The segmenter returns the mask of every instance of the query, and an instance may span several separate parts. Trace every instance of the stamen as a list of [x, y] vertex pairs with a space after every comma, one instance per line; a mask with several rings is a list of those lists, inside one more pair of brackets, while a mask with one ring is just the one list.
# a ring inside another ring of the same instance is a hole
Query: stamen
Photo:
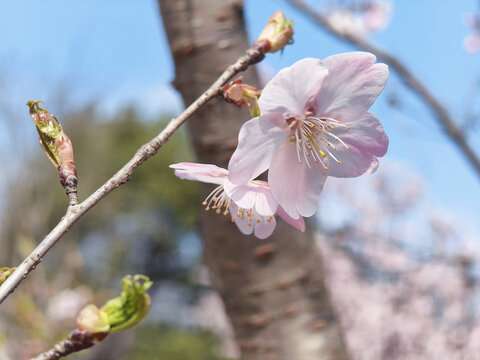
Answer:
[[327, 170], [328, 168], [323, 160], [328, 155], [340, 164], [342, 163], [338, 158], [333, 155], [329, 148], [335, 151], [339, 150], [335, 141], [344, 146], [346, 150], [351, 149], [339, 136], [335, 134], [336, 128], [342, 127], [350, 130], [350, 126], [342, 124], [342, 122], [330, 117], [321, 117], [311, 116], [311, 113], [307, 113], [304, 119], [298, 121], [295, 127], [294, 135], [296, 147], [297, 157], [300, 165], [304, 163], [312, 170], [311, 160], [316, 164], [321, 164]]
[[[246, 221], [248, 227], [253, 227], [258, 224], [262, 224], [262, 220], [270, 223], [273, 219], [272, 215], [268, 217], [257, 214], [255, 208], [247, 209], [238, 207], [228, 196], [225, 192], [223, 186], [219, 185], [212, 191], [202, 203], [205, 207], [205, 211], [209, 211], [211, 209], [215, 210], [215, 214], [222, 214], [226, 216], [230, 214], [231, 220], [234, 223], [238, 221]], [[315, 152], [311, 154], [315, 157]]]

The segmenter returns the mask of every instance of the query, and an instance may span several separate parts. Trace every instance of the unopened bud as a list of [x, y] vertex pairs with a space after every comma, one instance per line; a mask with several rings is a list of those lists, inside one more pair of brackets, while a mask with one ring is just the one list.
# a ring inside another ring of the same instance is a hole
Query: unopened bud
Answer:
[[149, 278], [143, 275], [134, 275], [136, 276], [127, 275], [122, 281], [122, 286], [123, 290], [120, 296], [110, 300], [100, 309], [94, 305], [88, 305], [80, 312], [77, 318], [77, 326], [80, 331], [92, 333], [115, 332], [124, 330], [137, 324], [147, 315], [151, 305], [151, 300], [146, 291], [150, 288], [153, 283]]
[[258, 43], [264, 43], [265, 52], [269, 52], [273, 53], [279, 50], [281, 50], [287, 45], [293, 43], [293, 32], [294, 34], [293, 25], [294, 24], [293, 20], [286, 19], [284, 13], [279, 10], [272, 15], [267, 22], [265, 27], [260, 35], [256, 41]]
[[260, 115], [260, 110], [258, 104], [258, 100], [262, 91], [250, 85], [242, 83], [243, 79], [244, 78], [240, 77], [227, 84], [223, 86], [223, 96], [226, 101], [234, 104], [240, 108], [243, 103], [249, 107], [250, 112], [253, 117], [256, 117]]
[[40, 107], [41, 100], [27, 102], [30, 114], [36, 126], [39, 137], [39, 141], [42, 148], [49, 159], [59, 172], [60, 181], [68, 193], [72, 191], [76, 192], [76, 186], [78, 182], [76, 168], [74, 163], [73, 148], [72, 144], [69, 138], [65, 133], [60, 123], [57, 118], [46, 110]]
[[94, 333], [109, 332], [110, 326], [107, 314], [101, 311], [96, 305], [90, 304], [81, 310], [76, 319], [78, 329], [85, 332]]
[[110, 326], [110, 332], [114, 332], [123, 330], [133, 326], [140, 322], [148, 313], [151, 306], [151, 300], [149, 296], [146, 292], [152, 285], [153, 283], [149, 278], [143, 275], [137, 275], [133, 276], [129, 275], [122, 280], [123, 293], [120, 296], [109, 301], [100, 309], [108, 315]]
[[16, 268], [0, 267], [0, 285], [2, 285], [5, 280], [11, 275]]

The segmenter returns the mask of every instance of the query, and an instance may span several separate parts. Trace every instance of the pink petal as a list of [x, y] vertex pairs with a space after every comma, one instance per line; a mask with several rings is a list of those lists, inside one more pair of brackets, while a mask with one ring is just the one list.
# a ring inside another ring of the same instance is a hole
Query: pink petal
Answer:
[[480, 33], [475, 33], [469, 35], [464, 38], [463, 43], [465, 50], [470, 53], [475, 53], [479, 51], [480, 49]]
[[173, 164], [168, 167], [175, 169], [175, 175], [181, 179], [185, 179], [204, 182], [207, 183], [219, 184], [219, 185], [223, 184], [224, 179], [228, 176], [228, 170], [209, 164], [204, 164], [183, 162], [181, 163]]
[[298, 219], [294, 219], [288, 215], [285, 211], [280, 205], [277, 209], [277, 215], [278, 215], [287, 223], [297, 229], [303, 232], [305, 231], [305, 222], [303, 217], [301, 215]]
[[[239, 208], [235, 205], [231, 210], [231, 215], [234, 220], [235, 218], [235, 223], [238, 228], [243, 234], [248, 235], [254, 234], [258, 239], [264, 239], [271, 235], [274, 230], [276, 225], [276, 221], [274, 216], [268, 217], [255, 215], [251, 222], [246, 215], [243, 219], [237, 216], [236, 215]], [[261, 222], [257, 222], [258, 219]], [[270, 219], [270, 221], [267, 220]]]
[[254, 227], [255, 226], [248, 226], [248, 220], [244, 219], [242, 220], [237, 217], [236, 219], [235, 217], [235, 224], [240, 231], [245, 235], [250, 235], [253, 233]]
[[463, 13], [462, 16], [464, 23], [469, 27], [473, 29], [480, 27], [480, 25], [479, 20], [478, 20], [476, 15], [472, 13]]
[[315, 107], [317, 115], [324, 115], [329, 116], [341, 121], [346, 121], [357, 117], [367, 111], [379, 95], [385, 86], [388, 76], [388, 67], [384, 64], [375, 64], [376, 58], [373, 54], [362, 52], [354, 52], [331, 56], [323, 60], [323, 64], [327, 67], [329, 73], [327, 77], [324, 81]]
[[250, 120], [245, 123], [240, 130], [239, 137], [239, 143], [229, 163], [229, 180], [235, 184], [245, 184], [267, 170], [276, 148], [290, 134], [290, 130], [283, 118], [275, 114], [266, 114]]
[[254, 208], [260, 216], [273, 216], [277, 209], [278, 203], [272, 194], [270, 188], [266, 182], [250, 182], [245, 185], [236, 185], [232, 183], [227, 179], [224, 180], [224, 189], [227, 195], [233, 200], [235, 204], [244, 209], [250, 209]]
[[276, 220], [274, 216], [272, 216], [271, 221], [267, 222], [265, 218], [262, 218], [262, 219], [261, 223], [258, 223], [254, 225], [254, 234], [257, 238], [262, 239], [264, 239], [270, 236], [273, 232], [276, 226]]
[[336, 163], [332, 158], [329, 162], [329, 166], [328, 175], [336, 177], [354, 177], [369, 173], [374, 173], [378, 165], [378, 161], [376, 157], [384, 156], [388, 148], [389, 140], [379, 120], [372, 113], [367, 113], [361, 118], [354, 121], [343, 123], [350, 126], [350, 130], [343, 127], [336, 127], [334, 134], [336, 135], [350, 147], [347, 151], [344, 145], [337, 144], [337, 151], [332, 152], [339, 161], [343, 162], [340, 164]]
[[287, 139], [277, 151], [271, 163], [268, 177], [270, 186], [273, 194], [280, 205], [291, 218], [297, 219], [301, 216], [309, 217], [314, 214], [318, 206], [318, 199], [327, 177], [327, 172], [321, 164], [312, 164], [312, 170], [304, 163], [299, 165], [295, 144], [290, 143]]
[[248, 185], [236, 185], [231, 182], [226, 178], [224, 182], [224, 189], [226, 193], [235, 203], [235, 204], [244, 209], [250, 209], [254, 207], [257, 196], [257, 193]]
[[256, 200], [255, 209], [258, 214], [262, 216], [274, 216], [277, 210], [278, 204], [277, 200], [276, 200], [271, 192], [270, 188], [259, 188], [259, 192], [258, 190]]
[[290, 67], [283, 69], [267, 84], [263, 90], [259, 100], [259, 107], [264, 114], [271, 113], [276, 113], [283, 114], [287, 113], [298, 116], [302, 116], [305, 112], [314, 102], [325, 78], [328, 72], [319, 59], [307, 58], [297, 62]]

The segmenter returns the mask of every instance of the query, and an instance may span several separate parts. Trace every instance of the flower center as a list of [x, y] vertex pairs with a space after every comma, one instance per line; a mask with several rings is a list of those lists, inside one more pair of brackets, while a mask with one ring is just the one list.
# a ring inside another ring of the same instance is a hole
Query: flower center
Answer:
[[[248, 209], [241, 208], [232, 201], [224, 191], [223, 185], [219, 185], [210, 193], [202, 204], [205, 206], [205, 210], [208, 211], [212, 208], [218, 214], [223, 213], [224, 216], [231, 214], [231, 222], [242, 221], [246, 221], [248, 227], [252, 227], [255, 224], [259, 224], [263, 222], [271, 222], [274, 216], [262, 216], [257, 213], [254, 208]], [[222, 208], [224, 209], [222, 213]]]
[[341, 165], [341, 161], [333, 153], [338, 150], [338, 146], [343, 146], [348, 150], [351, 148], [339, 137], [334, 133], [336, 128], [339, 127], [350, 129], [350, 126], [345, 125], [335, 119], [327, 117], [319, 117], [313, 116], [309, 111], [304, 119], [300, 120], [294, 130], [294, 134], [298, 159], [300, 164], [306, 163], [309, 168], [312, 169], [311, 164], [322, 164], [325, 170], [329, 170], [324, 160], [328, 155]]

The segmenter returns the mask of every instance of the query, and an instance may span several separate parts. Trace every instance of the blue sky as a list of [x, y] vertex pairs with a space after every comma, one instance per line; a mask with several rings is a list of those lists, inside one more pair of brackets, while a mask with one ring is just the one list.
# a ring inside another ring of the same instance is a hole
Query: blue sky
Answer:
[[[161, 111], [178, 111], [182, 105], [179, 97], [169, 84], [173, 77], [173, 65], [162, 29], [155, 0], [42, 0], [9, 0], [4, 2], [0, 17], [0, 89], [2, 96], [0, 106], [8, 106], [15, 121], [0, 122], [0, 148], [4, 162], [12, 127], [35, 142], [35, 131], [27, 114], [25, 102], [30, 99], [43, 99], [50, 110], [60, 116], [66, 106], [79, 106], [94, 98], [107, 114], [126, 103], [135, 103], [151, 116]], [[457, 118], [462, 119], [469, 89], [480, 76], [480, 54], [467, 54], [462, 47], [462, 39], [469, 31], [462, 21], [462, 13], [476, 11], [477, 1], [433, 0], [396, 0], [391, 23], [387, 29], [371, 38], [379, 45], [393, 51], [421, 77]], [[432, 205], [447, 209], [464, 225], [480, 234], [480, 181], [457, 150], [443, 134], [427, 109], [404, 87], [396, 76], [392, 74], [384, 93], [371, 110], [382, 120], [391, 141], [387, 158], [404, 163], [424, 178], [427, 195]], [[262, 64], [264, 71], [272, 74], [304, 57], [322, 58], [337, 53], [355, 50], [321, 31], [283, 1], [265, 0], [261, 1], [247, 0], [245, 4], [248, 29], [252, 37], [259, 33], [269, 15], [280, 8], [296, 23], [295, 44], [285, 49], [284, 54], [270, 54]], [[395, 93], [405, 106], [403, 110], [392, 110], [386, 103], [387, 95]], [[69, 93], [64, 103], [54, 102], [59, 90]], [[480, 154], [478, 130], [470, 140]], [[7, 173], [4, 169], [1, 173], [0, 187], [4, 184]]]

